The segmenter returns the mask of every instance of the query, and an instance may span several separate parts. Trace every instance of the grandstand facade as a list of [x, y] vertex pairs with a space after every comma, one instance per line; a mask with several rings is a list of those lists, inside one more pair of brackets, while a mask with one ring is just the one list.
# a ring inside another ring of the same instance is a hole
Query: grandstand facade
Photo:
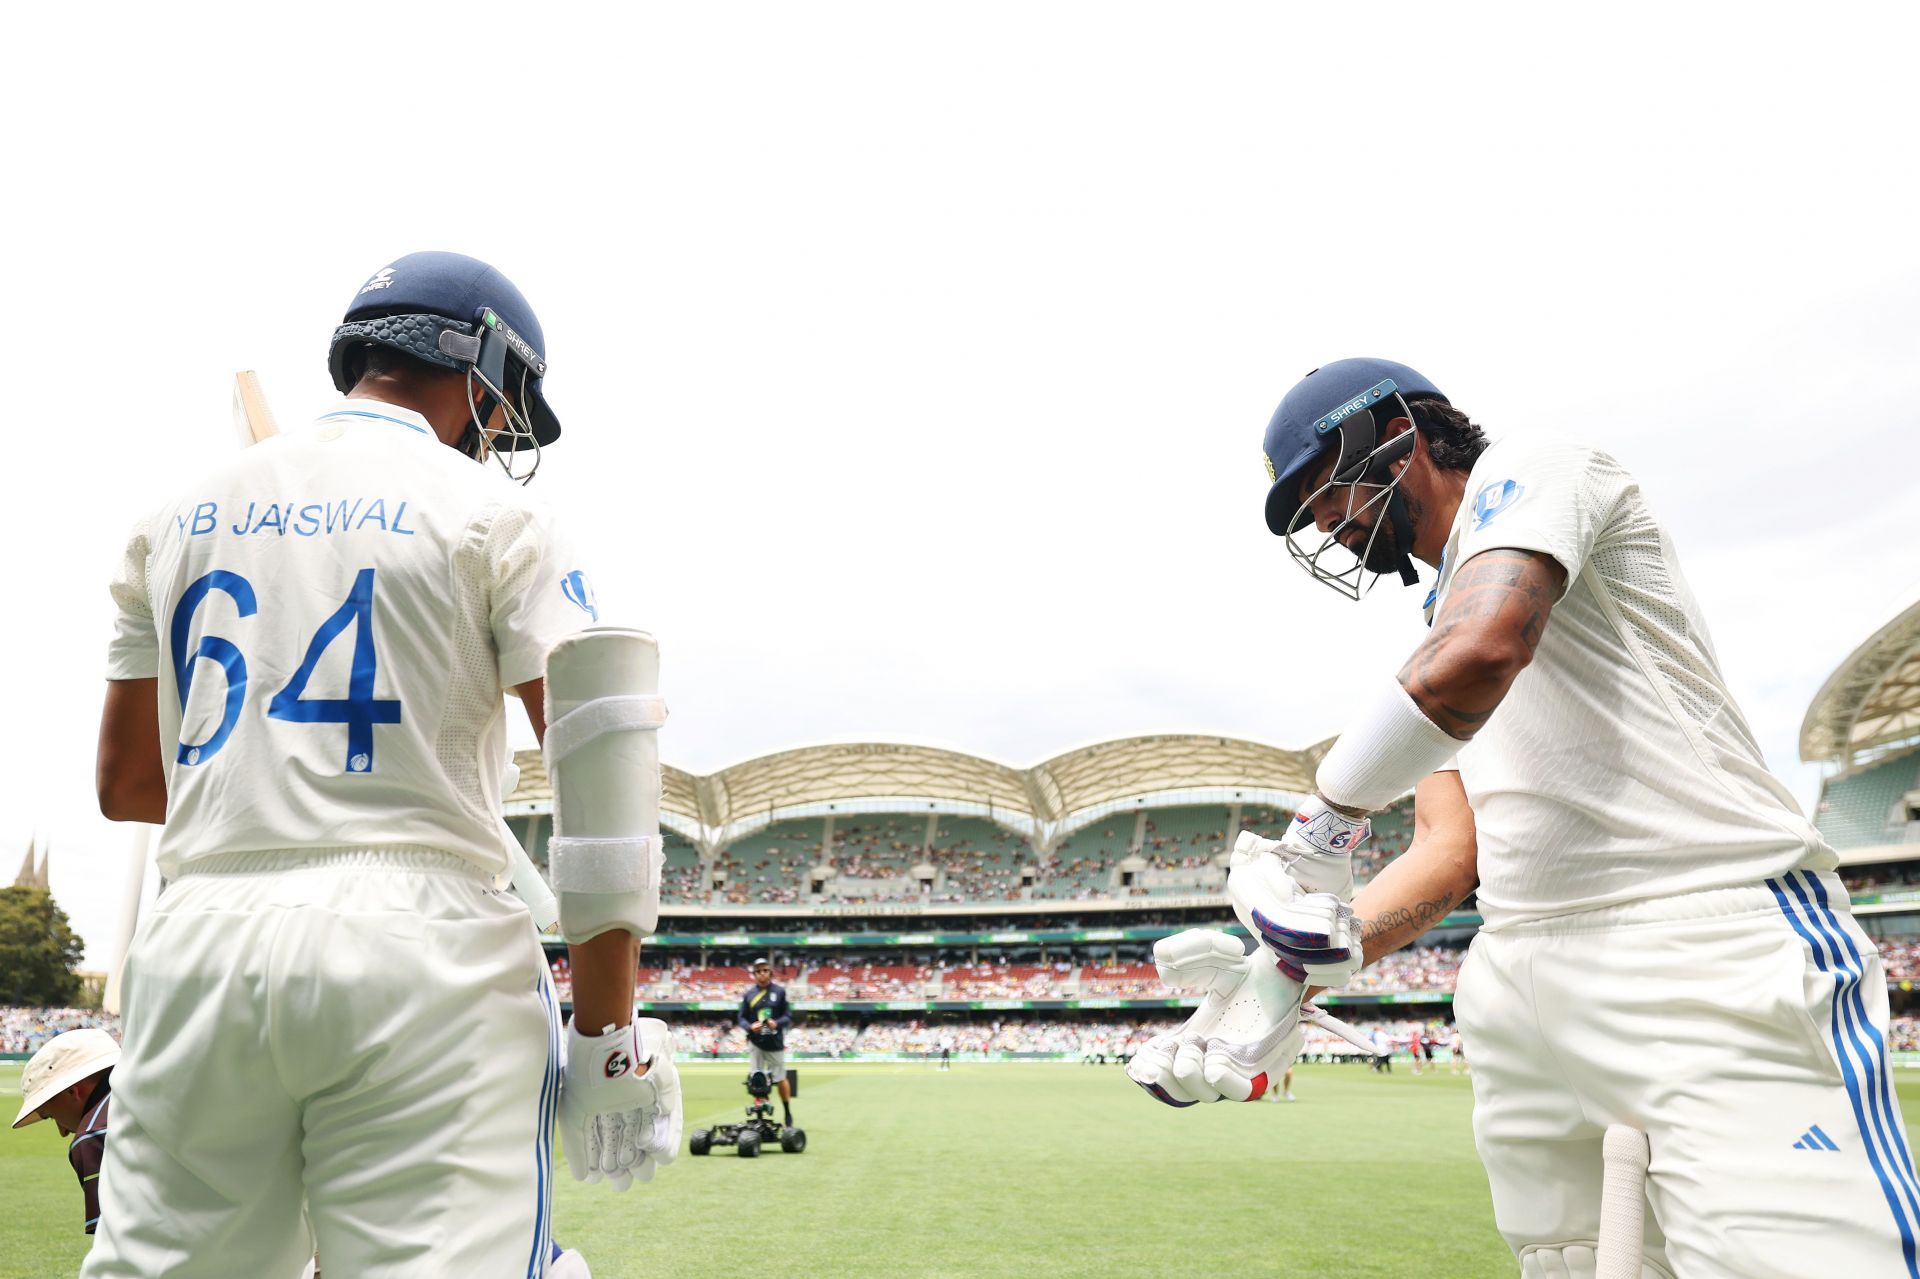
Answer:
[[[670, 1018], [685, 1047], [700, 1053], [743, 1051], [742, 1037], [728, 1026], [755, 954], [769, 953], [799, 1015], [792, 1043], [799, 1054], [928, 1052], [944, 1038], [962, 1050], [1009, 1054], [1114, 1052], [1183, 1019], [1192, 1000], [1160, 986], [1150, 946], [1173, 931], [1200, 925], [1235, 929], [1223, 886], [1230, 848], [1242, 829], [1279, 836], [1327, 744], [1296, 751], [1224, 737], [1157, 736], [1094, 744], [1025, 769], [945, 750], [881, 743], [809, 747], [749, 761], [704, 777], [666, 768], [662, 822], [666, 849], [660, 934], [648, 942], [639, 981], [643, 1006]], [[1444, 1021], [1462, 941], [1479, 920], [1466, 910], [1449, 920], [1442, 943], [1394, 957], [1327, 1002], [1389, 1006], [1407, 1024]], [[542, 867], [551, 830], [551, 792], [537, 752], [523, 752], [520, 784], [507, 803], [510, 825]], [[1410, 814], [1398, 809], [1376, 817], [1376, 835], [1357, 870], [1363, 880], [1408, 846]], [[565, 997], [566, 953], [556, 937], [548, 949]]]
[[[1191, 1001], [1161, 987], [1151, 963], [1151, 943], [1187, 926], [1236, 927], [1223, 889], [1228, 852], [1241, 829], [1279, 835], [1329, 742], [1298, 751], [1224, 737], [1137, 737], [1088, 746], [1023, 769], [949, 750], [885, 743], [819, 746], [778, 753], [702, 776], [666, 768], [662, 820], [667, 845], [661, 934], [648, 943], [640, 990], [647, 1008], [668, 1014], [689, 1046], [722, 1054], [744, 1046], [729, 1024], [752, 954], [770, 953], [800, 1015], [793, 1042], [799, 1054], [929, 1050], [944, 1038], [966, 1052], [1087, 1052], [1089, 1042], [1124, 1047], [1178, 1022]], [[1803, 758], [1829, 765], [1814, 822], [1836, 850], [1856, 914], [1880, 942], [1897, 1011], [1893, 1040], [1906, 1062], [1920, 1064], [1920, 604], [1913, 605], [1860, 645], [1828, 680], [1808, 710], [1800, 737]], [[1470, 900], [1423, 944], [1371, 967], [1325, 1003], [1346, 1005], [1344, 1016], [1390, 1024], [1404, 1045], [1446, 1021], [1463, 947], [1479, 923]], [[507, 812], [516, 833], [544, 866], [552, 800], [538, 754], [526, 752]], [[1380, 815], [1356, 871], [1363, 882], [1408, 847], [1412, 815], [1405, 805]], [[556, 938], [549, 947], [564, 987], [566, 957]]]
[[1856, 917], [1879, 939], [1896, 1010], [1915, 1011], [1914, 980], [1920, 973], [1920, 845], [1920, 603], [1912, 604], [1859, 645], [1826, 681], [1808, 709], [1799, 735], [1802, 760], [1829, 766], [1814, 816], [1816, 827], [1837, 851]]

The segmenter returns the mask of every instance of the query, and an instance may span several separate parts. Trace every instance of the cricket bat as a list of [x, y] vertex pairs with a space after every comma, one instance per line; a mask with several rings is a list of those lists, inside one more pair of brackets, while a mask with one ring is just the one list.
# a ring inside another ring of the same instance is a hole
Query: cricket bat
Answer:
[[[121, 980], [125, 959], [141, 917], [148, 864], [155, 828], [139, 826], [129, 849], [127, 907], [123, 915], [114, 958], [104, 990], [103, 1005], [106, 1011], [117, 1014], [121, 1011]], [[233, 422], [242, 447], [248, 447], [279, 433], [256, 372], [248, 370], [235, 374], [232, 404]]]
[[233, 400], [233, 420], [243, 448], [278, 434], [277, 426], [260, 386], [257, 374], [252, 369], [236, 373]]

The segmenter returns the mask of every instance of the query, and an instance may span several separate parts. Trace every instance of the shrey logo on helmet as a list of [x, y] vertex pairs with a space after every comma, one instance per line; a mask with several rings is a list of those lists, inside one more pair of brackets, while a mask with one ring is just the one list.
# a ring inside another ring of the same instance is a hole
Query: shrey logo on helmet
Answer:
[[368, 347], [387, 346], [429, 366], [461, 372], [469, 380], [472, 420], [458, 447], [477, 460], [493, 455], [510, 478], [525, 483], [538, 469], [542, 448], [558, 439], [561, 427], [545, 396], [544, 381], [548, 365], [541, 326], [525, 296], [498, 270], [480, 260], [453, 253], [432, 251], [406, 255], [377, 271], [357, 292], [332, 340], [328, 366], [335, 388], [347, 394], [360, 379]]

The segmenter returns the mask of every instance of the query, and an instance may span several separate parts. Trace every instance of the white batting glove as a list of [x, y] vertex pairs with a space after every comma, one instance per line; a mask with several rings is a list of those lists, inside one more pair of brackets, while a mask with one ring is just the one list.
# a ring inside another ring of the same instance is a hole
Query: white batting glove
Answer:
[[1201, 991], [1202, 1004], [1179, 1031], [1156, 1036], [1127, 1063], [1127, 1074], [1154, 1098], [1174, 1107], [1185, 1107], [1200, 1102], [1257, 1100], [1297, 1056], [1304, 1037], [1300, 1015], [1304, 985], [1285, 976], [1261, 947], [1247, 953], [1238, 937], [1208, 929], [1191, 929], [1159, 941], [1153, 951], [1161, 979], [1168, 987]]
[[1367, 837], [1366, 820], [1354, 822], [1321, 807], [1314, 813], [1306, 807], [1282, 841], [1267, 840], [1243, 831], [1231, 855], [1228, 883], [1229, 898], [1242, 925], [1269, 950], [1286, 976], [1310, 984], [1333, 988], [1345, 984], [1365, 963], [1358, 921], [1347, 903], [1352, 893], [1351, 850]]
[[[646, 1018], [596, 1036], [583, 1036], [572, 1026], [559, 1104], [563, 1143], [572, 1175], [579, 1181], [607, 1180], [615, 1190], [624, 1191], [634, 1181], [651, 1181], [656, 1169], [672, 1162], [678, 1153], [683, 1121], [680, 1091], [670, 1031], [660, 1019]], [[644, 1065], [645, 1075], [635, 1074]]]

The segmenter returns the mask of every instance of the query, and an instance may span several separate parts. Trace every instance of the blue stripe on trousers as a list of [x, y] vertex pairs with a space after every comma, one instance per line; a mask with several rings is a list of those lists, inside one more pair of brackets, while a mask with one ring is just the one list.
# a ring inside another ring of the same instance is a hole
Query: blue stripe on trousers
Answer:
[[[1878, 1123], [1877, 1105], [1873, 1124], [1868, 1123], [1867, 1109], [1855, 1071], [1855, 1060], [1850, 1050], [1851, 1038], [1841, 1036], [1841, 1022], [1845, 991], [1848, 985], [1847, 974], [1836, 971], [1831, 1031], [1836, 1057], [1870, 1164], [1881, 1184], [1888, 1206], [1901, 1233], [1903, 1251], [1910, 1279], [1920, 1279], [1920, 1262], [1916, 1258], [1915, 1237], [1899, 1192], [1889, 1177], [1873, 1135]], [[1803, 922], [1779, 882], [1769, 879], [1766, 883], [1791, 926], [1808, 945], [1820, 972], [1830, 972], [1824, 945]], [[1798, 884], [1789, 879], [1795, 897], [1801, 896]], [[1851, 1030], [1851, 1011], [1846, 1015]]]
[[526, 1273], [529, 1279], [538, 1279], [545, 1274], [549, 1249], [547, 1237], [550, 1225], [551, 1185], [551, 1142], [553, 1110], [558, 1081], [557, 1059], [558, 1045], [555, 1030], [556, 1012], [547, 978], [543, 974], [537, 983], [536, 992], [547, 1018], [548, 1050], [537, 1111], [535, 1152], [536, 1168], [536, 1204], [534, 1237]]
[[[1837, 973], [1844, 975], [1843, 1019], [1848, 1025], [1849, 1037], [1863, 1066], [1868, 1107], [1875, 1120], [1876, 1131], [1895, 1180], [1916, 1220], [1920, 1220], [1920, 1200], [1908, 1160], [1904, 1156], [1905, 1144], [1894, 1118], [1895, 1109], [1888, 1095], [1881, 1037], [1866, 1015], [1859, 987], [1865, 966], [1831, 910], [1817, 911], [1802, 885], [1803, 878], [1823, 898], [1824, 891], [1810, 872], [1797, 872], [1787, 877], [1811, 924], [1828, 943]], [[1849, 962], [1841, 954], [1842, 939], [1853, 959]]]
[[1829, 903], [1824, 886], [1812, 872], [1801, 872], [1812, 889], [1830, 929], [1846, 946], [1855, 978], [1849, 990], [1855, 1022], [1869, 1039], [1877, 1078], [1879, 1099], [1891, 1138], [1890, 1152], [1896, 1172], [1907, 1189], [1909, 1203], [1920, 1220], [1920, 1177], [1916, 1176], [1905, 1137], [1890, 1090], [1891, 1069], [1886, 1057], [1884, 1036], [1867, 1015], [1859, 984], [1866, 971], [1864, 959]]

